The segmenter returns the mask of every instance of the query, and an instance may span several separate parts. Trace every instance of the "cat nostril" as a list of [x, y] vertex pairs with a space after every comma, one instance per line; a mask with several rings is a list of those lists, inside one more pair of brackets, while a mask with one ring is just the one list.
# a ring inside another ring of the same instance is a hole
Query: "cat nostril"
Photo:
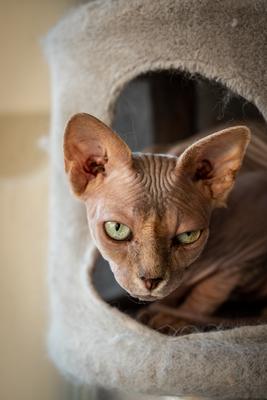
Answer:
[[151, 291], [154, 290], [163, 279], [164, 278], [157, 277], [159, 278], [152, 278], [148, 279], [150, 278], [141, 277], [140, 279], [143, 281], [146, 288]]

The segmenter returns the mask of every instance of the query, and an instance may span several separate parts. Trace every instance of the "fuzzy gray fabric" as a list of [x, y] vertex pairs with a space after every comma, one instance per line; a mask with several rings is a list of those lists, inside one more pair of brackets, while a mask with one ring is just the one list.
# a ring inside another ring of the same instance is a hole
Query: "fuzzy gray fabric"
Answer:
[[51, 322], [49, 338], [50, 354], [56, 364], [64, 373], [80, 382], [143, 392], [170, 395], [195, 395], [223, 399], [258, 399], [267, 397], [267, 326], [245, 327], [223, 332], [201, 333], [175, 338], [164, 336], [143, 326], [102, 301], [95, 291], [88, 276], [93, 267], [95, 250], [88, 232], [84, 206], [72, 197], [63, 168], [62, 137], [66, 122], [73, 113], [88, 112], [102, 119], [109, 124], [112, 120], [112, 110], [117, 97], [126, 83], [141, 73], [153, 70], [171, 68], [200, 74], [208, 78], [217, 80], [256, 105], [266, 119], [267, 113], [267, 93], [266, 76], [267, 54], [266, 46], [267, 4], [265, 0], [197, 0], [160, 0], [156, 1], [144, 0], [102, 0], [91, 2], [78, 8], [60, 22], [48, 35], [45, 42], [46, 53], [51, 67], [53, 95], [52, 124], [52, 163], [50, 261], [49, 283], [51, 298]]

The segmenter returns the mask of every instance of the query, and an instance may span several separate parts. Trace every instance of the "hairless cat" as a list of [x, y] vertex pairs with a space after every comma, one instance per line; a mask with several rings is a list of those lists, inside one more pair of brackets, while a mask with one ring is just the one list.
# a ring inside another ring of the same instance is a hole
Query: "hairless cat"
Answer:
[[[262, 299], [267, 297], [267, 170], [262, 168], [238, 174], [250, 139], [250, 130], [245, 126], [233, 126], [199, 139], [187, 147], [177, 145], [165, 149], [170, 154], [133, 153], [122, 139], [101, 121], [91, 115], [83, 113], [74, 115], [66, 126], [64, 142], [65, 168], [75, 195], [85, 202], [90, 233], [102, 256], [108, 261], [118, 283], [132, 296], [149, 302], [166, 298], [171, 302], [175, 298], [180, 315], [185, 316], [192, 315], [201, 320], [213, 315], [228, 297]], [[178, 324], [177, 314], [170, 312], [163, 300], [162, 307], [149, 319], [149, 325], [157, 329], [164, 324]]]

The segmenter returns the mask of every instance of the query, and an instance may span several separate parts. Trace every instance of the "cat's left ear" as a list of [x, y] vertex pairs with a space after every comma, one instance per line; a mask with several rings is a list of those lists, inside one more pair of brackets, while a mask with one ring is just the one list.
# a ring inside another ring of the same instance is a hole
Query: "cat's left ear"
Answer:
[[115, 171], [121, 172], [123, 168], [128, 167], [131, 163], [132, 158], [130, 149], [120, 137], [101, 121], [91, 115], [85, 113], [81, 113], [73, 116], [67, 124], [64, 137], [64, 149], [65, 169], [69, 177], [73, 192], [80, 198], [85, 199], [94, 192], [94, 189], [98, 187]]
[[206, 197], [214, 201], [214, 205], [218, 207], [223, 206], [234, 184], [236, 174], [241, 167], [246, 148], [250, 140], [250, 130], [245, 126], [234, 126], [208, 136], [198, 141], [185, 150], [179, 158], [177, 165], [177, 172], [187, 175], [199, 188]]

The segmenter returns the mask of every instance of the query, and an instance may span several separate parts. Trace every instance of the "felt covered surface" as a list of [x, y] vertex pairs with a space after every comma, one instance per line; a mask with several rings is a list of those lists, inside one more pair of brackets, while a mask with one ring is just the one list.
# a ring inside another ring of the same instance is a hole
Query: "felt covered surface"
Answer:
[[88, 271], [93, 267], [95, 250], [88, 231], [84, 205], [71, 195], [63, 166], [62, 138], [66, 122], [75, 112], [89, 112], [109, 124], [112, 120], [112, 111], [117, 97], [126, 83], [141, 73], [159, 69], [179, 69], [191, 74], [198, 73], [208, 78], [218, 80], [232, 90], [255, 104], [266, 119], [267, 111], [267, 96], [266, 77], [267, 51], [266, 46], [267, 4], [264, 0], [258, 1], [210, 0], [148, 1], [102, 0], [91, 2], [76, 9], [62, 20], [48, 35], [44, 44], [51, 71], [53, 96], [51, 160], [52, 166], [50, 233], [49, 283], [51, 303], [51, 318], [49, 345], [51, 357], [64, 373], [83, 383], [137, 390], [149, 393], [176, 395], [200, 395], [219, 399], [242, 398], [265, 398], [267, 393], [267, 326], [239, 328], [223, 332], [202, 333], [174, 338], [164, 336], [145, 327], [104, 303], [95, 292], [88, 278]]

